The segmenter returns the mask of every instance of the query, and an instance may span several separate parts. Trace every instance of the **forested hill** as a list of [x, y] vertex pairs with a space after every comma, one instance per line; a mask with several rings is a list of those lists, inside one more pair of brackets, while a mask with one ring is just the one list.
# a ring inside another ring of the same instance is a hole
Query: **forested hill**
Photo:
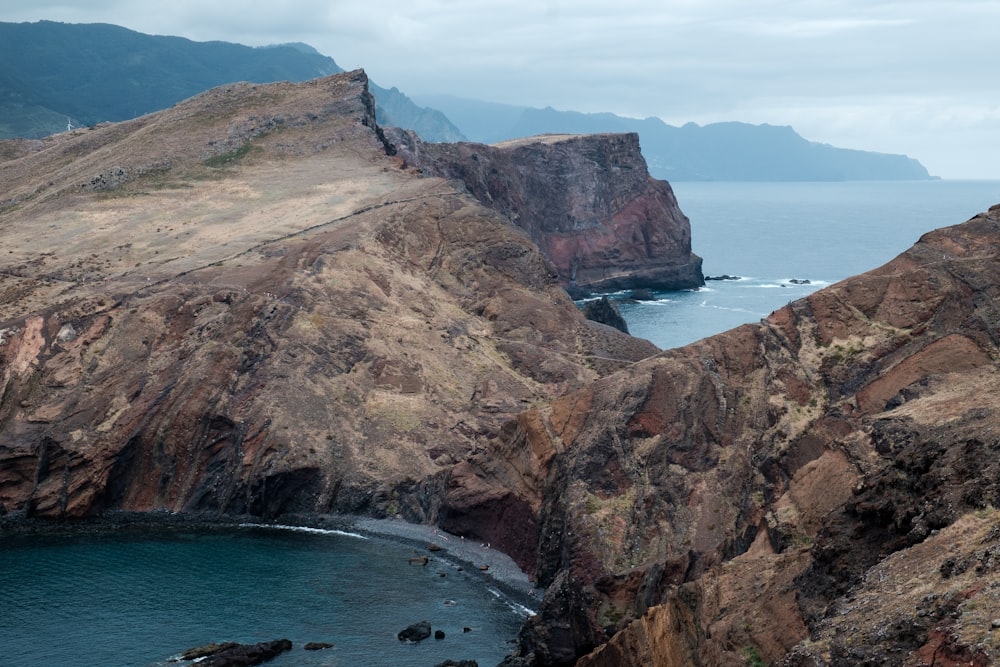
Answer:
[[[0, 138], [45, 136], [72, 126], [87, 126], [106, 121], [119, 121], [160, 110], [216, 86], [239, 81], [258, 83], [281, 81], [299, 82], [344, 71], [333, 60], [305, 44], [285, 44], [258, 48], [220, 41], [198, 42], [181, 37], [148, 35], [110, 24], [72, 24], [42, 21], [34, 23], [0, 23]], [[380, 107], [379, 122], [413, 129], [429, 140], [457, 140], [463, 137], [439, 112], [419, 108], [397, 90], [371, 87]]]

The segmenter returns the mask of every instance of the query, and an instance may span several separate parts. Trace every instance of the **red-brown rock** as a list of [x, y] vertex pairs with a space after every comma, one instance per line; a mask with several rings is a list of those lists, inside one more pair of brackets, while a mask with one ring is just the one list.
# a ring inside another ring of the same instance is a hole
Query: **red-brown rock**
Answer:
[[704, 285], [700, 258], [692, 253], [690, 225], [667, 182], [650, 177], [635, 134], [547, 135], [486, 145], [472, 143], [436, 144], [422, 143], [414, 134], [396, 131], [391, 135], [404, 159], [429, 173], [461, 181], [478, 200], [507, 217], [529, 235], [556, 267], [561, 283], [575, 293], [643, 288], [674, 290]]

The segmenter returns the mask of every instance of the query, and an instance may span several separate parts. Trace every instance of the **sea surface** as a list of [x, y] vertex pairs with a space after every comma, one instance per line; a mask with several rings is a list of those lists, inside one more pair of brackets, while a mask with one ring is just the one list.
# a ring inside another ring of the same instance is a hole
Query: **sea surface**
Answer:
[[671, 183], [681, 208], [691, 221], [693, 251], [702, 257], [705, 276], [739, 276], [737, 281], [709, 281], [703, 289], [657, 293], [657, 301], [619, 304], [632, 335], [648, 339], [662, 348], [677, 347], [749, 322], [758, 322], [773, 311], [820, 288], [880, 266], [912, 246], [924, 232], [962, 222], [1000, 202], [1000, 181], [931, 181], [815, 183], [717, 183], [683, 182]]
[[[474, 659], [484, 667], [497, 664], [508, 653], [529, 609], [504, 593], [476, 568], [461, 565], [436, 552], [386, 539], [336, 531], [310, 531], [243, 526], [196, 530], [179, 528], [53, 536], [5, 537], [0, 542], [0, 665], [7, 667], [86, 667], [165, 666], [183, 650], [212, 642], [231, 641], [250, 643], [289, 638], [294, 649], [266, 664], [277, 667], [381, 665], [427, 667], [447, 660]], [[397, 632], [422, 619], [446, 633], [444, 639], [409, 644], [398, 641]], [[306, 652], [302, 647], [305, 642], [332, 642], [335, 648]], [[410, 556], [431, 555], [428, 565], [410, 564]]]

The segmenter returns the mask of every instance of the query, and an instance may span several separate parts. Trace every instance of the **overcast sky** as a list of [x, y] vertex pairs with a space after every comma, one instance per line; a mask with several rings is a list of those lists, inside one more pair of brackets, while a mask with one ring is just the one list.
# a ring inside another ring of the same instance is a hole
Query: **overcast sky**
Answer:
[[674, 125], [734, 120], [792, 126], [805, 138], [842, 147], [905, 154], [920, 160], [932, 174], [947, 178], [1000, 179], [1000, 57], [997, 50], [1000, 3], [994, 0], [453, 0], [176, 0], [139, 3], [132, 0], [2, 0], [0, 21], [109, 22], [146, 33], [184, 36], [198, 41], [225, 40], [254, 46], [296, 41], [309, 43], [347, 70], [362, 66], [375, 83], [414, 95], [441, 93], [511, 104], [591, 112], [607, 111], [634, 117], [657, 116]]

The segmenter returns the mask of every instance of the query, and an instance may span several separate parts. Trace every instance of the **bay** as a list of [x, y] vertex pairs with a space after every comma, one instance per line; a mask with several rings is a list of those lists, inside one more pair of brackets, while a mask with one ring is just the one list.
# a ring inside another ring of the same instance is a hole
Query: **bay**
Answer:
[[693, 251], [702, 257], [705, 276], [736, 275], [740, 280], [708, 281], [703, 289], [656, 293], [656, 301], [633, 303], [622, 301], [619, 306], [632, 334], [647, 339], [664, 349], [681, 346], [749, 322], [758, 322], [773, 311], [822, 287], [881, 266], [913, 245], [925, 232], [962, 222], [1000, 202], [1000, 181], [940, 181], [757, 183], [685, 182], [671, 183], [681, 208], [691, 221]]
[[[295, 648], [267, 664], [276, 666], [385, 665], [425, 667], [450, 659], [476, 659], [481, 666], [497, 664], [512, 648], [512, 642], [529, 611], [478, 571], [420, 547], [338, 531], [302, 531], [246, 526], [237, 528], [108, 531], [78, 535], [5, 537], [0, 544], [0, 664], [10, 667], [73, 666], [161, 666], [187, 648], [223, 641], [251, 643], [288, 637]], [[446, 638], [411, 644], [398, 641], [396, 633], [421, 619], [444, 632]], [[310, 641], [335, 643], [331, 650], [303, 651], [303, 644]], [[411, 565], [410, 556], [431, 555], [428, 565]]]

